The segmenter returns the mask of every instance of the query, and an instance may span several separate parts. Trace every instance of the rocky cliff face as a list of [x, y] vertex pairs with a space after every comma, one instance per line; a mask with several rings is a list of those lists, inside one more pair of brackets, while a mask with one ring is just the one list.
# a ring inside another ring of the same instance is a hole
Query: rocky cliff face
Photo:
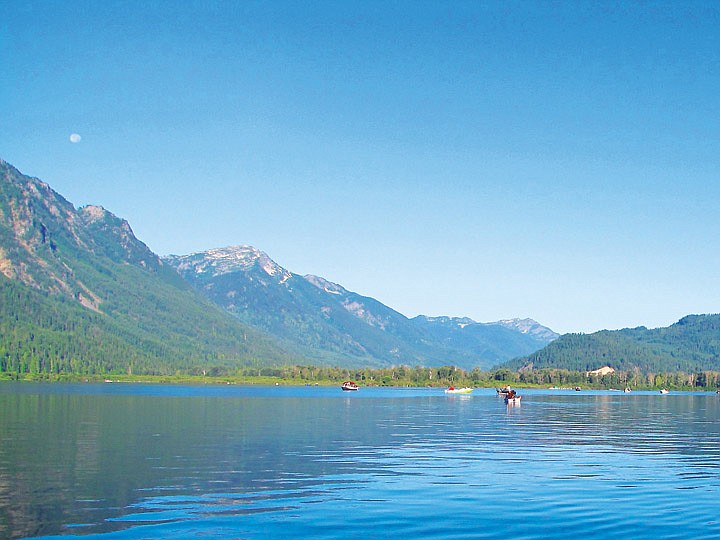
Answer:
[[225, 370], [260, 359], [270, 365], [285, 364], [297, 356], [278, 346], [276, 340], [245, 325], [192, 289], [173, 268], [166, 265], [143, 243], [137, 239], [128, 223], [99, 206], [87, 206], [78, 210], [44, 182], [24, 175], [0, 159], [0, 350], [7, 352], [0, 360], [0, 369], [21, 373], [102, 373], [115, 372], [172, 374], [178, 371], [193, 372], [213, 366]]
[[182, 274], [204, 282], [221, 276], [240, 272], [253, 275], [265, 282], [283, 283], [292, 277], [292, 274], [273, 261], [263, 252], [251, 246], [238, 245], [212, 249], [206, 251], [183, 256], [171, 255], [164, 258], [170, 265], [174, 267]]
[[100, 206], [89, 205], [79, 209], [78, 214], [87, 232], [92, 236], [95, 253], [107, 255], [111, 260], [136, 265], [151, 270], [157, 271], [162, 265], [160, 258], [155, 254], [142, 242], [136, 238], [128, 222], [116, 216]]
[[72, 298], [83, 306], [98, 311], [103, 300], [84, 279], [80, 267], [83, 261], [92, 264], [91, 256], [106, 257], [113, 261], [136, 265], [157, 271], [162, 265], [160, 259], [135, 237], [128, 223], [99, 206], [88, 206], [79, 210], [41, 180], [26, 176], [4, 161], [0, 160], [0, 274], [39, 290]]
[[[83, 223], [72, 204], [56, 193], [45, 182], [25, 176], [4, 161], [0, 161], [0, 272], [7, 277], [19, 281], [28, 286], [51, 293], [69, 296], [83, 302], [82, 298], [94, 298], [93, 293], [87, 289], [77, 277], [73, 269], [64, 256], [66, 251], [90, 250], [93, 242], [83, 227]], [[92, 306], [97, 307], [92, 300]]]

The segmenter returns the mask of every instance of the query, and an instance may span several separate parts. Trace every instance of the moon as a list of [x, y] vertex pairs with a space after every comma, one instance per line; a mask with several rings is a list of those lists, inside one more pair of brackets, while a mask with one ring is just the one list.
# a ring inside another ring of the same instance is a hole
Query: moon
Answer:
[[80, 142], [82, 138], [79, 134], [75, 133], [72, 133], [69, 137], [70, 142], [72, 143], [76, 143]]

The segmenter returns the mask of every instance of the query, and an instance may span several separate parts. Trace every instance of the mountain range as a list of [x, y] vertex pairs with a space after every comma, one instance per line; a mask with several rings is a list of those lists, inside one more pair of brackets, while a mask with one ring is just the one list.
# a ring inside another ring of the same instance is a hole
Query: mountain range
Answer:
[[556, 338], [557, 334], [531, 320], [512, 320], [483, 325], [469, 319], [417, 317], [411, 320], [374, 299], [356, 294], [318, 276], [298, 276], [284, 269], [259, 250], [245, 246], [216, 249], [192, 255], [161, 258], [135, 237], [129, 223], [97, 205], [77, 209], [40, 179], [28, 177], [4, 161], [0, 161], [0, 371], [64, 373], [103, 373], [107, 372], [158, 373], [225, 371], [248, 365], [320, 364], [341, 366], [444, 365], [485, 368], [534, 351]]
[[379, 367], [390, 365], [453, 365], [469, 369], [476, 367], [486, 369], [515, 357], [537, 350], [558, 337], [553, 331], [529, 319], [500, 321], [493, 323], [478, 323], [468, 318], [432, 317], [420, 316], [410, 319], [376, 300], [347, 290], [342, 286], [315, 275], [297, 275], [281, 267], [264, 253], [250, 246], [231, 246], [183, 256], [170, 256], [162, 258], [200, 292], [248, 325], [271, 334], [321, 364], [341, 362]]
[[0, 373], [137, 373], [160, 374], [187, 373], [230, 373], [244, 366], [321, 365], [344, 367], [434, 366], [453, 365], [467, 369], [501, 367], [518, 370], [548, 368], [588, 371], [607, 365], [625, 371], [662, 372], [720, 370], [720, 315], [690, 315], [663, 329], [638, 328], [561, 336], [531, 319], [513, 319], [481, 324], [468, 318], [418, 316], [411, 319], [370, 297], [351, 292], [340, 285], [314, 275], [297, 275], [275, 263], [266, 253], [249, 246], [230, 246], [188, 255], [158, 256], [134, 235], [129, 223], [99, 206], [90, 205], [77, 209], [40, 179], [28, 177], [0, 159]]

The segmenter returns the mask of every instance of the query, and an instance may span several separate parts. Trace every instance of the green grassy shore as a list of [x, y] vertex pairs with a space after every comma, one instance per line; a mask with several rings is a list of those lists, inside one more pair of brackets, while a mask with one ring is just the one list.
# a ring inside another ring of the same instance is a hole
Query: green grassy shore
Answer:
[[[443, 373], [436, 373], [419, 380], [416, 372], [388, 375], [382, 370], [351, 370], [341, 369], [325, 371], [321, 368], [297, 368], [293, 370], [272, 374], [264, 374], [262, 368], [255, 374], [246, 373], [233, 375], [196, 375], [184, 374], [162, 375], [136, 374], [86, 374], [0, 373], [0, 381], [70, 382], [91, 383], [138, 383], [161, 384], [212, 385], [302, 386], [338, 386], [345, 380], [355, 380], [360, 386], [373, 387], [444, 387], [448, 386], [482, 388], [496, 388], [507, 384], [517, 388], [546, 389], [551, 388], [560, 389], [603, 390], [629, 387], [635, 390], [658, 390], [662, 388], [687, 391], [715, 391], [716, 387], [700, 386], [688, 383], [697, 381], [696, 377], [663, 377], [657, 376], [659, 384], [649, 384], [645, 381], [624, 382], [620, 380], [593, 380], [584, 374], [569, 374], [568, 377], [577, 381], [560, 383], [520, 380], [515, 372], [505, 378], [503, 372], [482, 372], [481, 378], [476, 371], [469, 374], [452, 369]], [[435, 370], [422, 369], [429, 373]], [[581, 375], [584, 380], [578, 382]]]

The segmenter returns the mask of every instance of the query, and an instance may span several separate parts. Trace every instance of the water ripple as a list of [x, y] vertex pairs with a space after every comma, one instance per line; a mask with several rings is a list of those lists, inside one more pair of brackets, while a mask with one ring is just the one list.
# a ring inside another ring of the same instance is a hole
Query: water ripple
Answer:
[[[113, 539], [160, 538], [302, 538], [535, 539], [618, 538], [720, 538], [716, 507], [720, 488], [720, 413], [717, 402], [703, 396], [527, 393], [520, 407], [507, 407], [493, 395], [480, 393], [460, 400], [429, 392], [406, 395], [399, 391], [356, 399], [266, 399], [262, 401], [201, 401], [185, 409], [186, 402], [152, 400], [153, 413], [183, 419], [183, 426], [140, 418], [132, 436], [146, 447], [128, 447], [120, 462], [134, 463], [143, 473], [128, 477], [128, 468], [106, 469], [105, 480], [115, 487], [127, 482], [134, 488], [117, 498], [112, 491], [99, 494], [90, 482], [71, 500], [76, 509], [66, 514], [56, 534]], [[116, 453], [124, 438], [109, 445]], [[84, 443], [82, 452], [96, 451]]]

